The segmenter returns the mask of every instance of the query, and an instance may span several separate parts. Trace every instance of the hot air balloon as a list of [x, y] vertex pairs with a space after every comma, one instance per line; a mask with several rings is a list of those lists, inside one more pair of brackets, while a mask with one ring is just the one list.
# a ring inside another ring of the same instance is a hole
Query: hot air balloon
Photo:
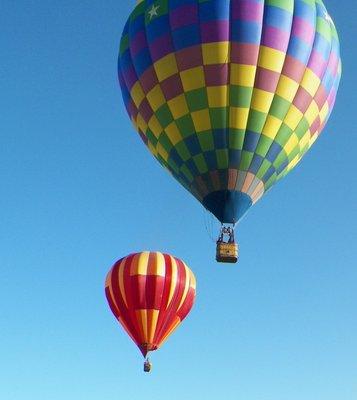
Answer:
[[[149, 352], [157, 350], [170, 335], [180, 324], [190, 311], [194, 303], [196, 291], [196, 281], [193, 273], [183, 261], [168, 254], [147, 251], [128, 255], [116, 262], [106, 277], [105, 292], [109, 305], [114, 315], [138, 347], [145, 358]], [[147, 357], [144, 364], [144, 371], [149, 372], [152, 365]]]
[[[234, 226], [257, 201], [278, 181], [294, 168], [319, 136], [329, 117], [334, 105], [341, 74], [338, 36], [333, 22], [321, 0], [147, 0], [139, 2], [126, 23], [121, 40], [118, 66], [119, 80], [126, 109], [138, 133], [155, 158], [210, 212], [222, 223], [217, 259], [222, 262], [227, 251], [227, 261], [236, 261], [237, 251], [232, 234]], [[228, 235], [229, 243], [223, 241]]]

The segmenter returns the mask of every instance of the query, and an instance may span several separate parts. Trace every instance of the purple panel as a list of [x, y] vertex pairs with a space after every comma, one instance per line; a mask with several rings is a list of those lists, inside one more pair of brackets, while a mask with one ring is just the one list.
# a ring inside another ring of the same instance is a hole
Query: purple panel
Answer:
[[268, 26], [264, 28], [262, 39], [262, 45], [279, 50], [285, 53], [287, 49], [289, 41], [290, 35], [288, 32], [279, 29], [274, 27]]
[[226, 85], [228, 81], [228, 64], [217, 64], [215, 65], [206, 65], [204, 66], [206, 85], [209, 86], [213, 86]]
[[259, 89], [260, 89], [273, 93], [275, 93], [280, 77], [280, 74], [276, 72], [259, 67], [257, 69], [255, 84], [254, 86]]
[[167, 55], [174, 52], [175, 51], [173, 46], [172, 39], [170, 34], [166, 34], [156, 39], [153, 43], [149, 45], [153, 63], [158, 60]]
[[166, 100], [170, 100], [175, 97], [183, 93], [184, 92], [183, 88], [179, 74], [176, 74], [162, 81], [160, 85]]
[[293, 101], [293, 104], [303, 113], [305, 113], [311, 103], [312, 99], [312, 97], [304, 88], [300, 87]]
[[153, 66], [149, 68], [140, 76], [140, 81], [145, 94], [147, 94], [158, 82], [157, 76], [154, 68]]
[[232, 2], [232, 19], [235, 20], [254, 21], [258, 22], [262, 21], [264, 8], [264, 3], [259, 3], [254, 1], [248, 0], [236, 0]]
[[287, 55], [285, 59], [285, 61], [283, 69], [282, 74], [292, 79], [298, 83], [300, 83], [305, 71], [306, 67], [305, 65], [296, 59], [292, 57]]
[[229, 41], [229, 20], [223, 20], [221, 21], [212, 21], [206, 22], [201, 24], [201, 38], [203, 43]]
[[130, 44], [130, 51], [133, 58], [145, 47], [147, 46], [146, 35], [145, 37], [145, 32], [141, 31], [139, 31], [131, 41]]
[[181, 71], [203, 65], [202, 50], [201, 45], [197, 45], [199, 46], [193, 46], [176, 52], [176, 59], [179, 71]]
[[232, 42], [231, 45], [231, 62], [239, 64], [252, 65], [256, 66], [258, 58], [260, 46], [253, 44], [243, 44]]
[[294, 17], [293, 25], [292, 30], [292, 37], [295, 36], [301, 39], [308, 44], [312, 45], [314, 40], [315, 32], [315, 28], [309, 23], [305, 20], [298, 17]]
[[184, 5], [170, 12], [170, 23], [173, 30], [177, 29], [183, 26], [195, 24], [199, 23], [198, 22], [198, 9], [197, 5]]

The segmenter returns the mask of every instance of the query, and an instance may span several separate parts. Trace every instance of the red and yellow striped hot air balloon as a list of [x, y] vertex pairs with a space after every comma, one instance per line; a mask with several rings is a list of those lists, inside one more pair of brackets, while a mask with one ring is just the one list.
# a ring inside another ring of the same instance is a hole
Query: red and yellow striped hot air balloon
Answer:
[[[145, 358], [150, 351], [157, 350], [168, 337], [178, 326], [190, 311], [194, 303], [196, 291], [196, 281], [193, 273], [183, 261], [168, 254], [147, 251], [129, 255], [117, 261], [107, 275], [105, 291], [108, 302], [112, 312], [141, 351]], [[148, 372], [152, 368], [147, 358], [143, 369]]]

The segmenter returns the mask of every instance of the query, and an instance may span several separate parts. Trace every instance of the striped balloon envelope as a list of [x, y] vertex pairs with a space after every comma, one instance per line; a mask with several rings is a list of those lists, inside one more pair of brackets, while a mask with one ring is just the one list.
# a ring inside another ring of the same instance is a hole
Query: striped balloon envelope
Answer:
[[193, 307], [196, 291], [196, 281], [193, 273], [183, 261], [170, 255], [157, 252], [143, 252], [132, 254], [119, 260], [108, 273], [105, 285], [105, 292], [111, 310], [122, 326], [139, 348], [144, 357], [151, 351], [157, 350], [173, 331], [177, 328]]
[[125, 104], [132, 122], [150, 151], [165, 168], [211, 212], [222, 222], [235, 223], [279, 180], [295, 167], [320, 134], [326, 123], [334, 105], [341, 74], [341, 65], [338, 36], [333, 22], [321, 0], [145, 0], [139, 2], [126, 23], [121, 40], [118, 68], [120, 83]]

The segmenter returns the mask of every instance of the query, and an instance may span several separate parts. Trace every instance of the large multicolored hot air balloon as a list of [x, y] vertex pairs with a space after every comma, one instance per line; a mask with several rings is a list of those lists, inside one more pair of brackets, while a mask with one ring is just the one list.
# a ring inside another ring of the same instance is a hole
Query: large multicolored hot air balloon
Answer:
[[321, 0], [145, 0], [139, 2], [126, 23], [121, 40], [119, 60], [119, 79], [127, 111], [141, 138], [158, 161], [222, 223], [236, 224], [251, 206], [259, 200], [268, 189], [295, 167], [320, 134], [333, 108], [341, 74], [338, 36], [333, 22]]
[[[196, 281], [193, 273], [184, 262], [173, 256], [157, 252], [143, 252], [132, 254], [119, 260], [112, 268], [106, 277], [105, 293], [112, 312], [139, 348], [145, 358], [150, 351], [157, 350], [168, 337], [179, 325], [190, 311], [194, 303], [196, 291]], [[150, 371], [150, 364], [146, 362], [145, 367]]]

